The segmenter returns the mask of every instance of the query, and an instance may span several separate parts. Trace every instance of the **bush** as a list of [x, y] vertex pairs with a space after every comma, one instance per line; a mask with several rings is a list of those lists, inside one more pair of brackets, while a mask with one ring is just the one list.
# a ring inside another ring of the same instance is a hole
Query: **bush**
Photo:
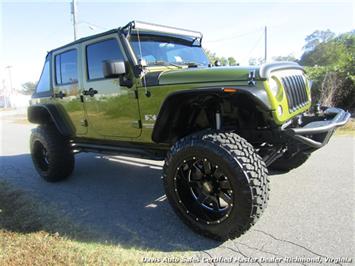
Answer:
[[305, 66], [308, 77], [313, 81], [312, 92], [312, 98], [313, 102], [319, 102], [323, 105], [332, 105], [341, 107], [347, 109], [355, 109], [355, 35], [353, 31], [349, 33], [345, 33], [335, 38], [330, 38], [323, 42], [321, 42], [311, 50], [304, 53], [301, 58], [300, 63]]
[[347, 109], [355, 109], [355, 81], [354, 76], [350, 75], [350, 73], [345, 72], [340, 69], [337, 69], [333, 67], [316, 66], [314, 67], [305, 67], [308, 77], [313, 81], [312, 88], [312, 101], [315, 103], [319, 103], [323, 105], [334, 106], [338, 106]]

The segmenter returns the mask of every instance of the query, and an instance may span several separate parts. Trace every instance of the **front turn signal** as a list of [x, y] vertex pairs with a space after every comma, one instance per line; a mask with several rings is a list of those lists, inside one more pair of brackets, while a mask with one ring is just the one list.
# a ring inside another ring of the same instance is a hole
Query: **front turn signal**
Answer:
[[237, 89], [233, 88], [223, 88], [223, 91], [227, 93], [233, 93], [237, 92]]

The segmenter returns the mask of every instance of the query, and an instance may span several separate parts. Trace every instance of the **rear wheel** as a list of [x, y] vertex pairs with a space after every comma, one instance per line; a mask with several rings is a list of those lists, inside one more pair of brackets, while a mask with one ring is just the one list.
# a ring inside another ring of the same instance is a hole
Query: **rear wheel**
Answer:
[[209, 134], [199, 134], [186, 137], [176, 143], [168, 154], [165, 163], [163, 177], [167, 197], [176, 212], [186, 224], [199, 233], [214, 239], [221, 240], [238, 237], [250, 228], [260, 216], [267, 205], [268, 195], [268, 187], [267, 170], [263, 161], [254, 151], [253, 147], [244, 139], [233, 133], [225, 132], [218, 132]]
[[56, 128], [52, 126], [40, 126], [32, 130], [30, 141], [30, 149], [33, 163], [39, 175], [47, 181], [52, 182], [60, 181], [67, 178], [72, 172], [74, 168], [74, 155], [70, 147], [69, 140], [60, 135]]

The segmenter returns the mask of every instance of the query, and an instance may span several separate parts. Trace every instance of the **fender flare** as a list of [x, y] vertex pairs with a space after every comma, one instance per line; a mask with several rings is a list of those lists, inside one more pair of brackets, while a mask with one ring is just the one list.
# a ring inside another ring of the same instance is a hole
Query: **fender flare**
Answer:
[[[223, 91], [224, 87], [204, 88], [178, 91], [172, 93], [167, 96], [162, 104], [155, 123], [152, 134], [152, 140], [157, 143], [169, 143], [171, 131], [173, 126], [176, 119], [176, 115], [182, 107], [181, 103], [189, 99], [193, 99], [197, 97], [204, 96], [225, 97], [227, 93]], [[257, 106], [264, 111], [270, 111], [271, 109], [270, 104], [267, 97], [266, 91], [259, 89], [255, 87], [235, 87], [236, 92], [231, 94], [236, 96], [242, 94], [248, 97], [254, 101]], [[234, 87], [227, 87], [230, 88], [234, 88]]]
[[55, 104], [34, 104], [36, 105], [29, 106], [27, 112], [28, 121], [32, 123], [41, 125], [46, 124], [51, 124], [53, 123], [61, 135], [65, 137], [70, 137], [75, 136], [75, 128], [70, 118], [67, 114], [63, 107], [63, 106]]

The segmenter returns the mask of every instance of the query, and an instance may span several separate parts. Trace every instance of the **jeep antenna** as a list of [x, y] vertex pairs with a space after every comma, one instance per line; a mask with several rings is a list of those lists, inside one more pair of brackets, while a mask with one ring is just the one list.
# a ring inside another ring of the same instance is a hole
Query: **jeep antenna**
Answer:
[[142, 75], [145, 91], [146, 98], [151, 96], [151, 94], [147, 87], [145, 73], [143, 67], [143, 61], [142, 49], [141, 45], [139, 29], [137, 28], [136, 27], [137, 32], [137, 36], [138, 42], [139, 51], [140, 55], [139, 62], [138, 62], [142, 69]]
[[76, 14], [76, 0], [72, 0], [71, 5], [71, 11], [73, 24], [74, 38], [74, 42], [77, 38], [77, 31]]

